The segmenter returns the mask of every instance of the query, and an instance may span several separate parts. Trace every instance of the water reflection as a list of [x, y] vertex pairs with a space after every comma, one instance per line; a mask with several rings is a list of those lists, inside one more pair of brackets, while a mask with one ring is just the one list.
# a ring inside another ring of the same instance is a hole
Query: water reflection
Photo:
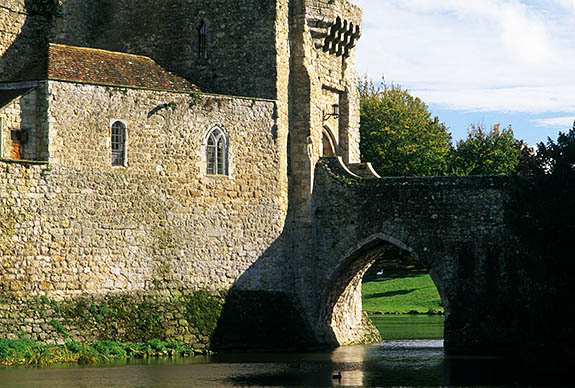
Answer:
[[[442, 340], [410, 340], [406, 341], [389, 341], [379, 345], [344, 347], [332, 351], [286, 354], [227, 354], [176, 360], [161, 360], [94, 367], [77, 366], [53, 368], [0, 368], [0, 387], [5, 388], [142, 388], [146, 387], [165, 388], [193, 387], [198, 388], [258, 387], [344, 387], [429, 386], [459, 386], [570, 385], [568, 377], [556, 373], [548, 374], [522, 369], [517, 363], [492, 357], [445, 357]], [[341, 372], [341, 379], [333, 377]]]
[[[349, 386], [365, 387], [376, 386], [438, 386], [443, 385], [443, 363], [444, 357], [442, 340], [412, 340], [408, 341], [390, 341], [382, 344], [365, 346], [342, 347], [330, 352], [321, 352], [300, 356], [296, 359], [283, 365], [276, 363], [273, 371], [268, 366], [255, 373], [231, 376], [227, 381], [235, 386], [257, 387], [281, 386], [286, 387], [312, 386], [316, 387]], [[341, 379], [333, 377], [341, 372]]]

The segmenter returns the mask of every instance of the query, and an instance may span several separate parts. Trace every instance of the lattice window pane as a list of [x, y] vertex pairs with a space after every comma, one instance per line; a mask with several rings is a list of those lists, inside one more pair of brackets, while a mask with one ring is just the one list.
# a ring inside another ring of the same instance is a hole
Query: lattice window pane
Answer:
[[217, 174], [217, 148], [213, 145], [208, 145], [207, 148], [207, 174]]
[[112, 126], [111, 130], [111, 138], [112, 166], [123, 166], [125, 163], [125, 155], [126, 133], [126, 128], [124, 124], [120, 121], [116, 121]]
[[212, 175], [227, 175], [227, 151], [228, 153], [226, 138], [223, 132], [216, 128], [209, 134], [206, 146], [206, 162], [207, 164], [206, 173]]
[[225, 145], [223, 136], [221, 136], [218, 140], [217, 162], [218, 166], [218, 174], [222, 174], [222, 175], [226, 174], [225, 169], [225, 156], [226, 152], [225, 149]]
[[202, 59], [207, 59], [207, 52], [208, 54], [207, 46], [208, 26], [204, 23], [203, 22], [199, 29], [199, 34], [198, 47], [199, 57]]

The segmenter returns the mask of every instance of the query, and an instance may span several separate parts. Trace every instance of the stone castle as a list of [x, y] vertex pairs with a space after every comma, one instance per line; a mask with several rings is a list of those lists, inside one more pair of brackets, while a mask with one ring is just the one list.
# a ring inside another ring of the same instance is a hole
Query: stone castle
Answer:
[[[293, 300], [291, 293], [306, 289], [307, 277], [300, 274], [297, 263], [313, 260], [313, 191], [315, 166], [321, 156], [338, 156], [351, 169], [370, 171], [359, 163], [359, 101], [355, 81], [355, 45], [361, 34], [361, 10], [346, 0], [6, 0], [0, 8], [0, 336], [26, 335], [42, 341], [128, 339], [138, 325], [129, 319], [104, 325], [107, 314], [93, 314], [95, 308], [120, 297], [132, 301], [133, 313], [142, 318], [141, 305], [162, 311], [161, 321], [151, 335], [201, 346], [209, 343], [210, 331], [199, 329], [180, 302], [193, 293], [235, 290], [249, 300], [252, 291], [270, 296], [270, 305]], [[81, 309], [82, 303], [93, 308], [83, 322], [63, 307]], [[282, 307], [282, 314], [305, 326], [307, 317], [298, 317], [297, 303], [292, 311]], [[339, 340], [343, 343], [360, 341], [356, 338]]]
[[568, 358], [574, 348], [573, 323], [540, 313], [554, 293], [540, 286], [529, 263], [532, 254], [507, 227], [505, 213], [511, 181], [506, 177], [378, 178], [368, 164], [359, 162], [359, 100], [355, 82], [355, 45], [361, 34], [361, 10], [345, 0], [4, 0], [0, 6], [0, 337], [25, 336], [46, 342], [113, 340], [142, 341], [155, 338], [178, 341], [199, 348], [288, 348], [368, 342], [378, 338], [361, 309], [361, 278], [376, 259], [396, 260], [428, 269], [441, 296], [446, 315], [444, 343], [447, 352], [501, 349], [539, 355], [542, 346]]

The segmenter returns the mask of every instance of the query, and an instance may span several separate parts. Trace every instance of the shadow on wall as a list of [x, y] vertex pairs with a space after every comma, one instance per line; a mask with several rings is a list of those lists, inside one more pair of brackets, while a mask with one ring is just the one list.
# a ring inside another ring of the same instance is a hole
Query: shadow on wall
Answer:
[[50, 26], [55, 15], [57, 13], [58, 7], [53, 0], [25, 0], [25, 14], [15, 11], [1, 10], [9, 14], [8, 19], [16, 18], [20, 22], [25, 19], [19, 30], [15, 30], [14, 34], [18, 34], [0, 58], [0, 81], [9, 81], [22, 71], [25, 66], [39, 59], [47, 45]]
[[212, 349], [217, 351], [230, 350], [237, 350], [286, 351], [308, 349], [318, 346], [309, 323], [305, 321], [300, 307], [293, 296], [283, 291], [290, 281], [285, 277], [289, 270], [284, 253], [289, 240], [286, 229], [275, 241], [236, 281], [228, 293], [216, 330], [212, 339]]
[[[8, 14], [7, 20], [16, 26], [13, 32], [16, 36], [7, 48], [3, 46], [0, 50], [5, 50], [0, 57], [0, 82], [11, 81], [16, 76], [34, 66], [39, 59], [46, 54], [47, 46], [49, 42], [92, 47], [104, 30], [111, 13], [111, 4], [109, 0], [69, 0], [65, 1], [55, 0], [24, 0], [24, 10], [9, 10], [5, 7], [0, 10]], [[9, 43], [0, 41], [1, 45]]]
[[282, 233], [269, 247], [235, 282], [228, 293], [216, 330], [212, 339], [212, 349], [219, 351], [225, 350], [288, 351], [314, 348], [319, 345], [313, 334], [313, 329], [303, 317], [302, 310], [295, 298], [283, 290], [289, 289], [290, 278], [289, 271], [289, 264], [286, 258], [286, 246], [289, 242], [288, 233], [285, 228]]

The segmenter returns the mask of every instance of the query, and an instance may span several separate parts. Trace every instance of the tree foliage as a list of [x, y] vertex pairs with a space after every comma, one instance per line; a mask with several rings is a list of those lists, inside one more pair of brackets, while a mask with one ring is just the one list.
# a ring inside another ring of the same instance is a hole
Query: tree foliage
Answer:
[[487, 131], [480, 125], [473, 125], [468, 131], [468, 135], [466, 139], [458, 141], [456, 147], [452, 153], [451, 165], [453, 174], [458, 175], [507, 175], [516, 174], [522, 155], [522, 148], [527, 146], [515, 139], [511, 126], [501, 129], [499, 124], [495, 124], [492, 129]]
[[537, 156], [540, 164], [535, 179], [517, 181], [513, 192], [508, 214], [512, 225], [528, 244], [544, 256], [563, 256], [573, 251], [571, 242], [575, 233], [575, 127], [566, 133], [560, 133], [556, 142], [548, 138], [547, 144], [539, 143]]
[[557, 321], [553, 324], [559, 327], [575, 327], [575, 309], [564, 309], [559, 312], [557, 306], [567, 306], [572, 304], [575, 293], [572, 277], [575, 267], [575, 247], [572, 241], [575, 234], [575, 127], [566, 133], [560, 133], [556, 142], [548, 138], [547, 144], [539, 143], [537, 157], [540, 164], [533, 178], [517, 177], [511, 187], [510, 197], [506, 206], [505, 216], [506, 222], [510, 229], [528, 250], [523, 264], [526, 269], [531, 283], [538, 286], [531, 288], [539, 291], [531, 295], [531, 306], [543, 315], [555, 316]]
[[389, 86], [384, 83], [382, 87], [375, 87], [373, 83], [365, 77], [359, 83], [361, 107], [361, 151], [363, 159], [372, 163], [377, 172], [386, 176], [403, 176], [408, 175], [415, 176], [445, 175], [448, 170], [448, 158], [451, 147], [451, 136], [446, 127], [437, 117], [432, 118], [427, 106], [418, 98], [411, 96], [407, 90], [395, 85]]

